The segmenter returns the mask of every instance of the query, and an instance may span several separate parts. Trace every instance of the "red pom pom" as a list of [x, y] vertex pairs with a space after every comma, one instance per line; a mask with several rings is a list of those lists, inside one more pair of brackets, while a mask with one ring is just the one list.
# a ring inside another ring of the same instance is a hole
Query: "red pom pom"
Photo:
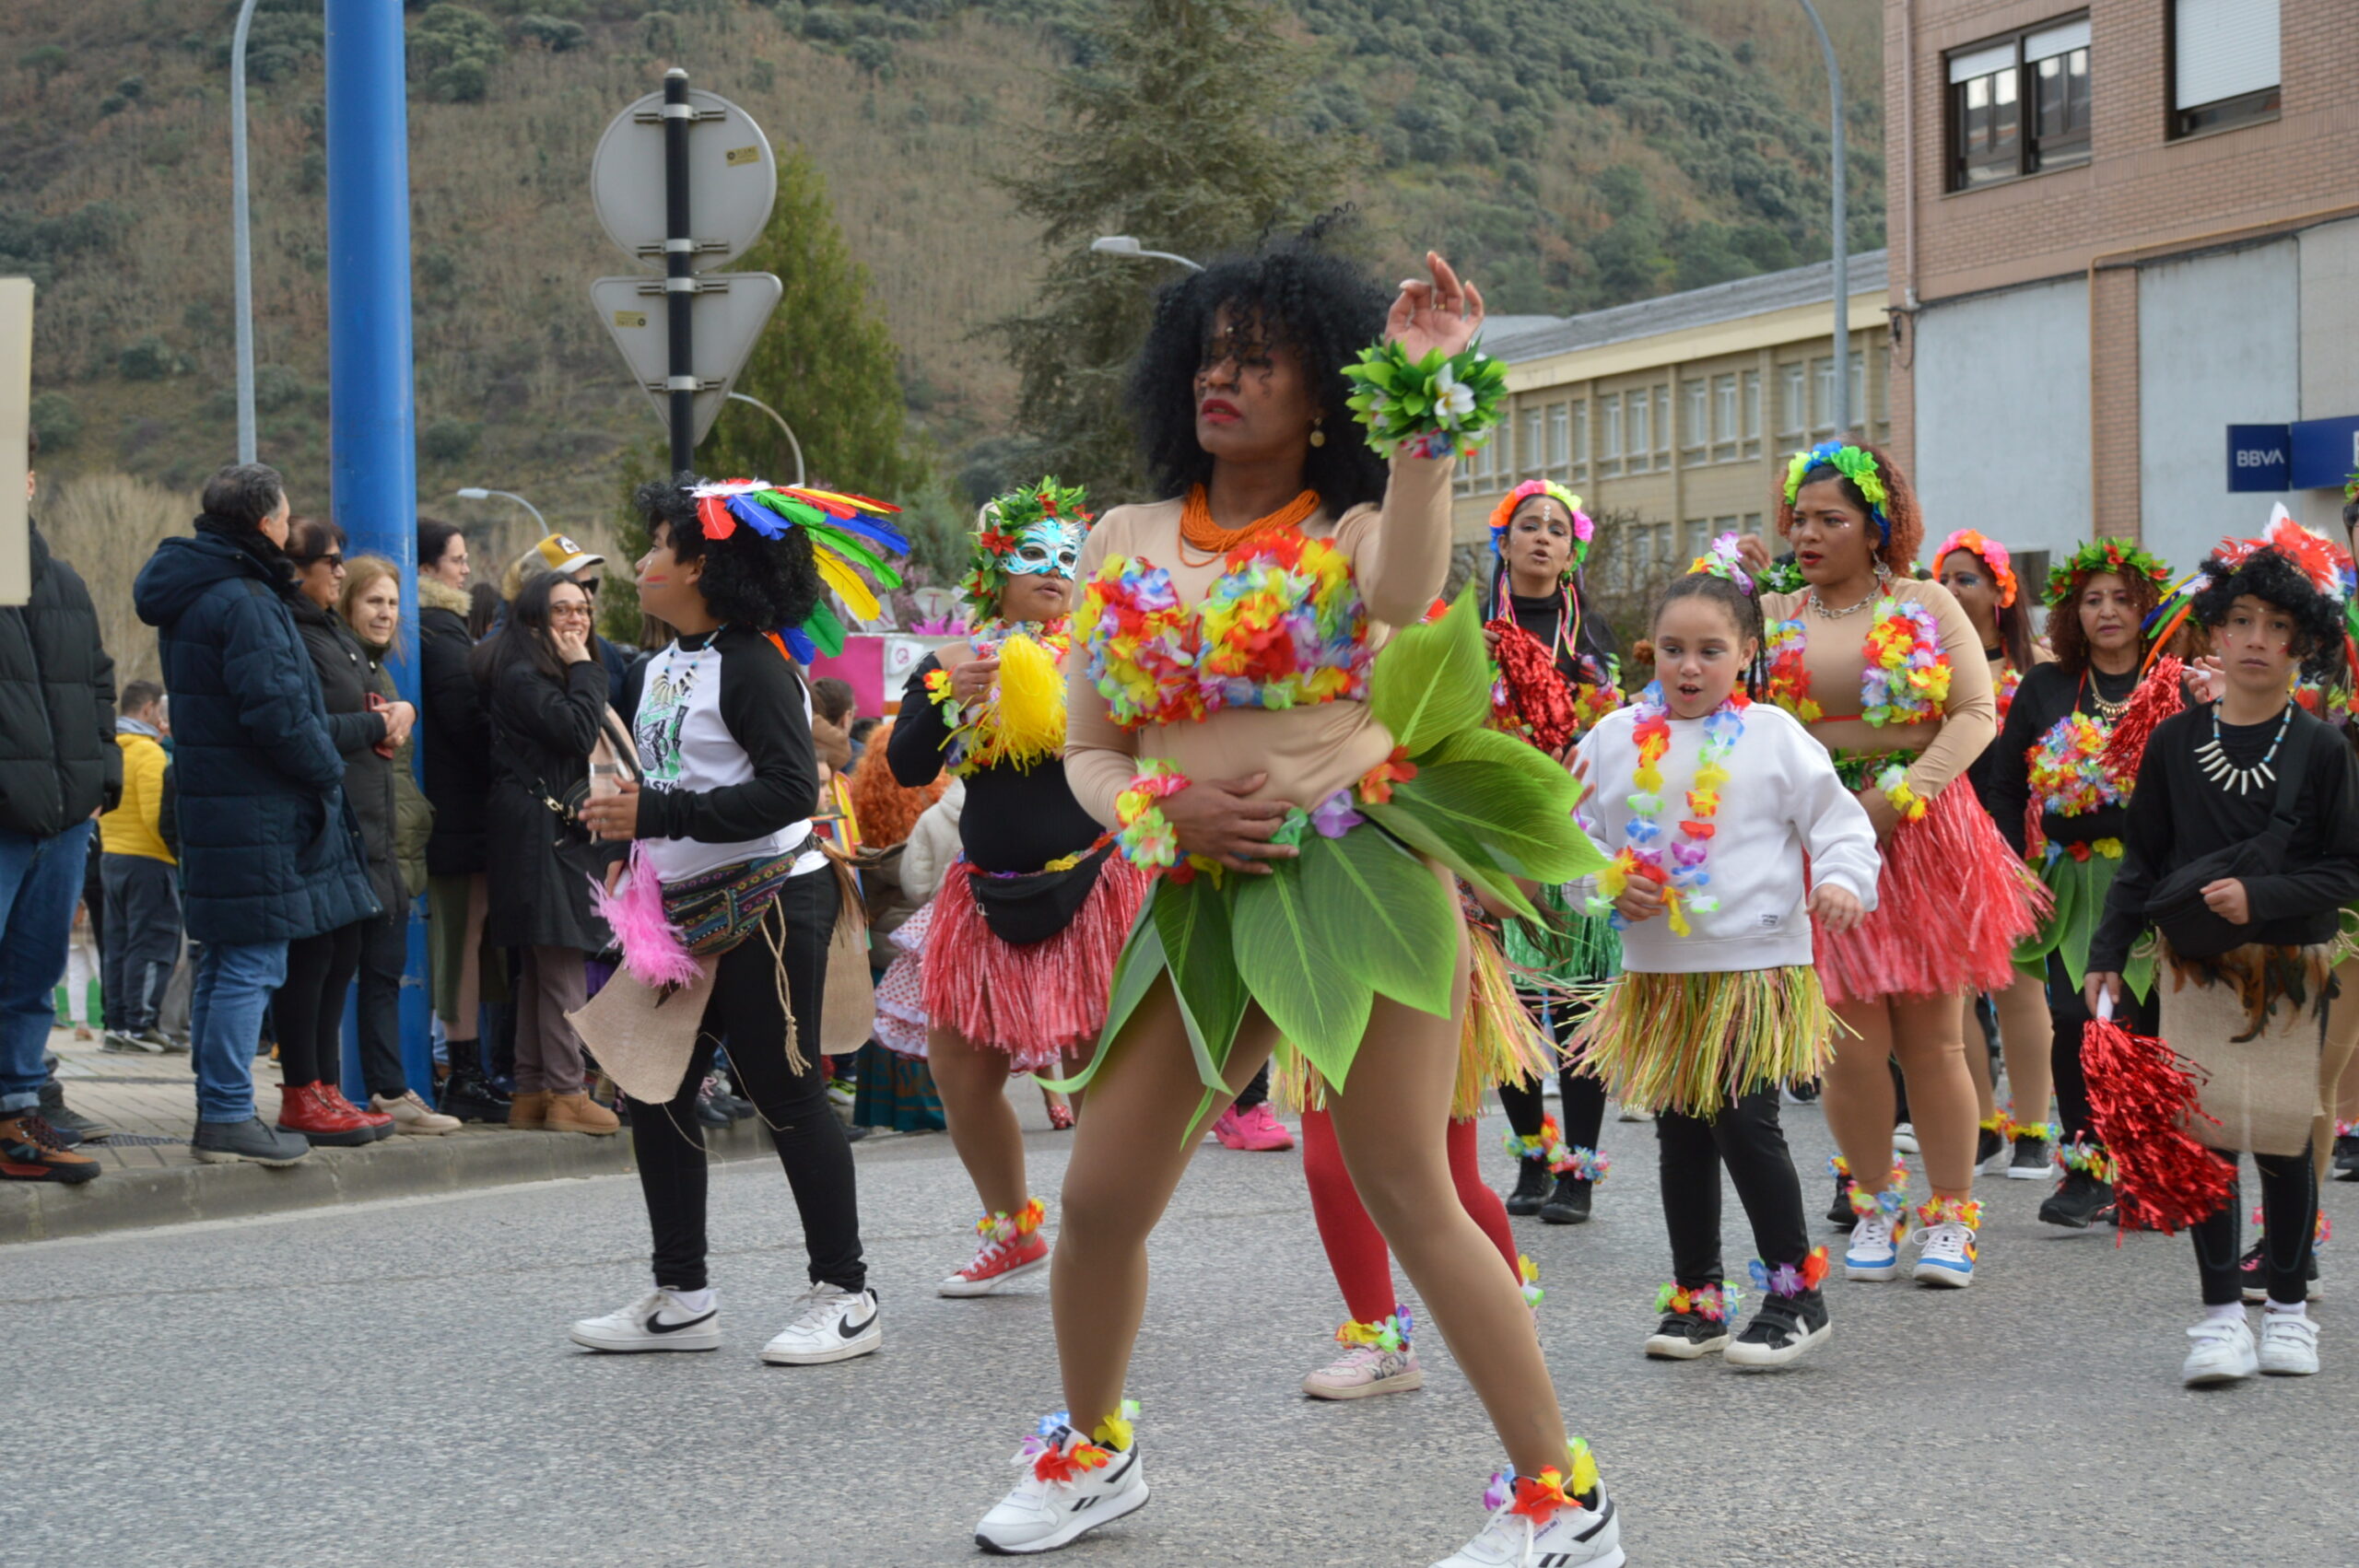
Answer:
[[1489, 622], [1484, 629], [1497, 635], [1496, 658], [1507, 692], [1508, 712], [1504, 716], [1523, 731], [1536, 746], [1553, 755], [1562, 751], [1576, 737], [1578, 724], [1570, 695], [1550, 651], [1508, 616]]
[[2123, 780], [2134, 780], [2145, 749], [2157, 725], [2184, 708], [2183, 664], [2175, 655], [2164, 655], [2133, 695], [2126, 710], [2114, 727], [2102, 757], [2103, 766]]
[[2196, 1071], [2160, 1039], [2132, 1035], [2112, 1021], [2094, 1021], [2085, 1025], [2082, 1055], [2094, 1129], [2113, 1161], [2119, 1227], [2173, 1234], [2213, 1214], [2228, 1198], [2235, 1179], [2233, 1167], [2189, 1135], [2185, 1129], [2197, 1117], [2208, 1120], [2198, 1103], [2200, 1084]]

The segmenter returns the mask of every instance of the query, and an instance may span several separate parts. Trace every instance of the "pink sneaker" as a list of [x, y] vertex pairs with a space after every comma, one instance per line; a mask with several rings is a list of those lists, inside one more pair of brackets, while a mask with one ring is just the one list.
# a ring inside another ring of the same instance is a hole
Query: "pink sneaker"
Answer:
[[1234, 1106], [1219, 1115], [1212, 1128], [1219, 1141], [1228, 1149], [1253, 1152], [1282, 1152], [1294, 1148], [1294, 1138], [1264, 1103], [1239, 1113]]

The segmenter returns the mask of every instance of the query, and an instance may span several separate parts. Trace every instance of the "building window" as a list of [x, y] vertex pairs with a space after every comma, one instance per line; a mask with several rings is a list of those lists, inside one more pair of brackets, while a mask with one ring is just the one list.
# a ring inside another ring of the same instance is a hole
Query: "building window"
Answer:
[[1716, 377], [1713, 383], [1713, 457], [1715, 461], [1733, 461], [1738, 453], [1739, 424], [1738, 380], [1734, 374]]
[[1741, 435], [1743, 457], [1751, 458], [1759, 456], [1762, 422], [1761, 376], [1757, 370], [1748, 370], [1742, 374], [1742, 417]]
[[1887, 348], [1879, 346], [1872, 351], [1873, 381], [1873, 424], [1879, 431], [1887, 432], [1890, 421], [1890, 355]]
[[1656, 387], [1654, 393], [1655, 427], [1655, 450], [1658, 467], [1667, 468], [1671, 465], [1672, 423], [1670, 402], [1671, 392], [1668, 384]]
[[2281, 103], [2280, 0], [2170, 0], [2166, 41], [2171, 87], [2170, 135], [2176, 137], [2277, 118]]
[[1866, 356], [1863, 352], [1855, 350], [1848, 354], [1849, 392], [1847, 407], [1848, 419], [1854, 427], [1862, 427], [1866, 424], [1868, 412]]
[[1833, 428], [1835, 391], [1834, 361], [1830, 357], [1812, 360], [1813, 398], [1811, 429], [1814, 432], [1832, 434]]
[[1763, 521], [1763, 514], [1756, 512], [1743, 514], [1742, 521], [1742, 532], [1748, 533], [1757, 534], [1762, 532]]
[[[2050, 23], [1949, 54], [1945, 60], [1949, 87], [1949, 190], [1961, 191], [2087, 160], [2090, 154], [2090, 27], [2085, 16]], [[2215, 3], [2219, 0], [2177, 0], [2178, 4]]]
[[1801, 362], [1781, 366], [1779, 435], [1782, 441], [1798, 444], [1808, 429], [1806, 368]]
[[1572, 478], [1586, 483], [1590, 460], [1589, 410], [1587, 401], [1578, 401], [1571, 405], [1572, 449]]
[[1646, 472], [1652, 449], [1650, 423], [1650, 398], [1643, 388], [1626, 394], [1627, 442], [1628, 470], [1634, 473]]
[[1543, 442], [1543, 411], [1537, 407], [1528, 407], [1522, 411], [1520, 449], [1522, 470], [1527, 476], [1537, 476], [1545, 462]]
[[1624, 432], [1622, 398], [1617, 394], [1609, 394], [1600, 399], [1602, 431], [1602, 448], [1600, 457], [1600, 473], [1602, 477], [1619, 475], [1623, 470]]
[[1706, 462], [1706, 449], [1708, 439], [1708, 389], [1706, 381], [1697, 380], [1683, 383], [1684, 423], [1680, 433], [1681, 461], [1685, 467], [1697, 465]]

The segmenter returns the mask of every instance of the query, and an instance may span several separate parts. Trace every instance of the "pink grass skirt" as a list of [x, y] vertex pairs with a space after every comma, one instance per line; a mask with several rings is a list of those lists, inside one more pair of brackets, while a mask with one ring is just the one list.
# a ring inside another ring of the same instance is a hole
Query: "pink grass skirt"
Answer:
[[897, 950], [897, 954], [876, 984], [874, 993], [876, 1014], [872, 1029], [875, 1040], [898, 1054], [922, 1059], [927, 1054], [929, 1024], [922, 995], [922, 951], [933, 905], [930, 903], [912, 915], [886, 939]]
[[1012, 1071], [1033, 1071], [1058, 1066], [1067, 1047], [1095, 1043], [1103, 1023], [1116, 962], [1152, 883], [1119, 853], [1109, 857], [1091, 893], [1066, 929], [1045, 942], [1012, 946], [992, 933], [971, 893], [966, 867], [954, 866], [926, 912], [930, 917], [923, 960], [922, 1001], [928, 1018], [970, 1041], [1007, 1052]]
[[2003, 989], [2013, 981], [2013, 953], [2020, 941], [2038, 928], [2048, 901], [2046, 890], [2010, 849], [1962, 777], [1932, 801], [1924, 818], [1902, 825], [1884, 848], [1877, 909], [1848, 933], [1831, 935], [1814, 922], [1814, 964], [1828, 1000], [1837, 1004]]

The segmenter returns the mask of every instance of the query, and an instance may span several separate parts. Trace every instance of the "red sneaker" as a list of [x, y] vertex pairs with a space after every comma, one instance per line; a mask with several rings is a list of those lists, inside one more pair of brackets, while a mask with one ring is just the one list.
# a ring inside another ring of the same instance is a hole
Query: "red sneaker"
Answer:
[[993, 1293], [1005, 1284], [1046, 1267], [1050, 1246], [1039, 1231], [1044, 1219], [1044, 1206], [1035, 1198], [1015, 1213], [996, 1212], [986, 1216], [976, 1224], [981, 1246], [970, 1262], [941, 1282], [937, 1293], [949, 1297], [970, 1297]]
[[338, 1085], [324, 1080], [318, 1083], [317, 1088], [338, 1107], [370, 1126], [378, 1140], [393, 1136], [398, 1129], [398, 1125], [391, 1115], [358, 1106], [344, 1096]]
[[1294, 1138], [1264, 1102], [1241, 1112], [1233, 1107], [1218, 1116], [1212, 1129], [1224, 1146], [1233, 1150], [1254, 1152], [1282, 1152], [1294, 1148]]
[[277, 1125], [281, 1129], [303, 1136], [313, 1146], [355, 1147], [374, 1142], [381, 1134], [360, 1113], [324, 1092], [324, 1085], [313, 1083], [282, 1089], [281, 1111]]

